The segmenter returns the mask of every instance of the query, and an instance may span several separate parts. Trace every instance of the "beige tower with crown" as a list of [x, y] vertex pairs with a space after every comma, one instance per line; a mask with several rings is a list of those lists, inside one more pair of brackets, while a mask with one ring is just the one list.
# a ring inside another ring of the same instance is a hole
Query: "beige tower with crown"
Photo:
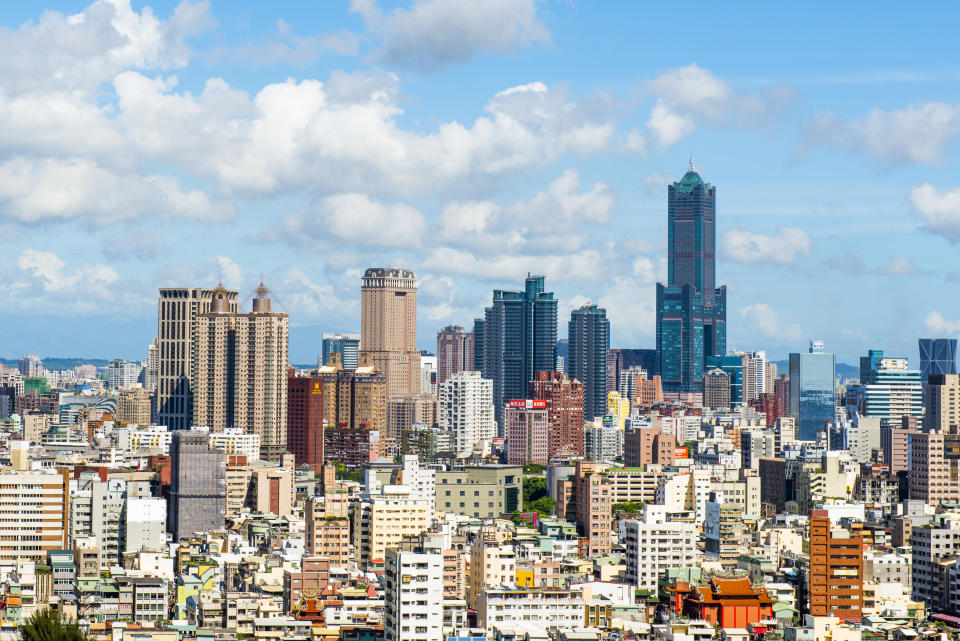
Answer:
[[370, 268], [364, 273], [361, 291], [361, 356], [368, 359], [368, 363], [383, 372], [386, 377], [388, 398], [418, 396], [420, 392], [420, 353], [416, 345], [417, 305], [417, 279], [412, 271], [395, 268]]
[[214, 290], [210, 311], [196, 316], [194, 321], [192, 351], [193, 425], [209, 427], [213, 432], [233, 427], [261, 435], [261, 459], [278, 462], [286, 449], [288, 345], [289, 319], [288, 314], [272, 311], [269, 291], [262, 283], [257, 288], [250, 313], [230, 311], [227, 291], [221, 286]]

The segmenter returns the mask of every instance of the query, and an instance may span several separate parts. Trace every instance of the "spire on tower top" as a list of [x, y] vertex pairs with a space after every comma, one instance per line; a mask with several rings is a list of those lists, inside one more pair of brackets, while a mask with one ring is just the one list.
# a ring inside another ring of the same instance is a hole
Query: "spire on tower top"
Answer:
[[690, 167], [690, 171], [695, 171], [695, 167], [693, 158], [693, 154], [691, 151], [689, 163]]

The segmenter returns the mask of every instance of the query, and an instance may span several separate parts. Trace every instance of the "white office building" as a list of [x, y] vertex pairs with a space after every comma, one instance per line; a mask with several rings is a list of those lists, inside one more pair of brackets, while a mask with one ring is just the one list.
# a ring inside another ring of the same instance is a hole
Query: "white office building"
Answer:
[[669, 568], [691, 567], [695, 564], [697, 535], [695, 524], [690, 522], [668, 522], [666, 505], [646, 505], [642, 519], [633, 521], [621, 520], [618, 540], [626, 547], [626, 580], [641, 589], [657, 590], [659, 578], [662, 572]]
[[384, 631], [386, 641], [440, 641], [444, 640], [443, 627], [443, 555], [438, 552], [407, 551], [396, 548], [388, 548], [385, 555], [384, 572], [384, 604], [385, 608]]
[[487, 452], [491, 440], [497, 435], [493, 398], [493, 381], [482, 378], [480, 372], [458, 372], [439, 386], [438, 422], [441, 429], [453, 431], [455, 439], [455, 447], [458, 454], [468, 454], [475, 450]]

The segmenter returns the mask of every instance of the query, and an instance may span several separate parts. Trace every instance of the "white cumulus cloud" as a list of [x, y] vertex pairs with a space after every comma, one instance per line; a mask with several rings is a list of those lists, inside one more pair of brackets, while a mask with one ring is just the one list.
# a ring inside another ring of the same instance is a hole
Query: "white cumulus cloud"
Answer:
[[608, 147], [614, 130], [609, 114], [590, 103], [569, 101], [564, 91], [533, 83], [498, 93], [486, 105], [487, 114], [467, 126], [455, 121], [442, 123], [432, 132], [424, 133], [403, 129], [396, 120], [401, 114], [396, 77], [391, 74], [333, 75], [328, 83], [306, 80], [269, 84], [251, 97], [218, 79], [211, 79], [200, 94], [176, 93], [173, 81], [153, 79], [132, 71], [119, 74], [115, 82], [122, 125], [143, 154], [173, 162], [214, 181], [229, 192], [269, 194], [292, 190], [319, 192], [355, 191], [378, 195], [413, 195], [437, 190], [462, 189], [521, 170], [544, 165], [570, 151], [589, 155]]
[[71, 313], [102, 313], [121, 304], [127, 309], [139, 311], [147, 301], [136, 282], [122, 279], [112, 266], [99, 263], [70, 265], [57, 253], [28, 247], [22, 251], [13, 262], [0, 264], [0, 302], [7, 310], [20, 312], [64, 315]]
[[769, 338], [774, 338], [786, 341], [795, 341], [803, 339], [803, 332], [799, 324], [792, 321], [787, 315], [779, 313], [767, 304], [760, 302], [745, 307], [740, 310], [740, 316], [743, 323], [746, 327], [748, 336], [755, 332], [760, 335]]
[[234, 213], [231, 205], [213, 201], [201, 190], [182, 191], [177, 179], [160, 175], [119, 174], [96, 165], [92, 160], [82, 158], [34, 160], [20, 157], [0, 163], [0, 214], [19, 223], [34, 223], [55, 220], [81, 219], [102, 224], [134, 219], [146, 214], [162, 217], [215, 221], [230, 217]]
[[941, 191], [926, 182], [925, 184], [912, 188], [909, 194], [909, 198], [916, 212], [924, 222], [925, 228], [932, 233], [940, 235], [953, 243], [960, 241], [960, 187], [947, 191]]
[[794, 99], [795, 90], [785, 85], [770, 87], [757, 92], [738, 92], [726, 81], [716, 76], [709, 70], [694, 64], [662, 71], [646, 84], [648, 92], [657, 98], [646, 125], [651, 134], [658, 142], [660, 147], [667, 147], [691, 135], [699, 120], [715, 126], [728, 127], [733, 126], [760, 127], [764, 125]]
[[184, 41], [216, 24], [209, 12], [209, 3], [184, 1], [177, 5], [172, 16], [167, 20], [159, 19], [148, 6], [139, 12], [133, 9], [129, 0], [96, 0], [79, 13], [67, 15], [54, 11], [44, 11], [36, 22], [30, 21], [15, 29], [0, 28], [0, 71], [5, 91], [38, 93], [61, 90], [91, 92], [125, 69], [169, 69], [182, 67], [189, 62], [192, 52]]
[[461, 2], [457, 0], [415, 0], [409, 8], [398, 8], [389, 13], [382, 11], [375, 0], [353, 0], [352, 9], [360, 13], [371, 30], [382, 37], [382, 43], [376, 59], [390, 64], [427, 73], [437, 71], [450, 65], [465, 63], [482, 51], [505, 54], [532, 44], [549, 40], [549, 31], [537, 16], [535, 0], [486, 0], [482, 2]]
[[726, 255], [735, 261], [747, 264], [770, 264], [785, 265], [794, 263], [799, 257], [811, 254], [812, 245], [809, 236], [804, 230], [797, 228], [782, 228], [778, 235], [772, 236], [736, 229], [727, 231], [723, 237], [723, 248]]
[[288, 215], [279, 229], [270, 231], [273, 236], [288, 243], [330, 249], [345, 240], [356, 247], [391, 247], [416, 248], [423, 242], [426, 226], [423, 215], [412, 206], [401, 204], [388, 205], [361, 193], [342, 193], [322, 198], [315, 207]]
[[865, 153], [887, 163], [935, 163], [942, 159], [944, 155], [960, 138], [960, 106], [937, 102], [929, 102], [889, 111], [873, 108], [860, 120], [845, 120], [831, 113], [821, 115], [809, 124], [806, 146], [818, 145]]
[[929, 335], [942, 336], [953, 336], [960, 333], [960, 320], [948, 320], [940, 313], [936, 311], [930, 311], [926, 317], [924, 323], [926, 331]]

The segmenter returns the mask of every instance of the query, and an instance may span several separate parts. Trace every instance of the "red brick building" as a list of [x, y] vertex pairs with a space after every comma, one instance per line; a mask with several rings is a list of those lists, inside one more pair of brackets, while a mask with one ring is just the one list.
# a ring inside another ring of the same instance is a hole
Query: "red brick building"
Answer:
[[552, 371], [537, 371], [534, 380], [530, 382], [530, 398], [546, 401], [549, 423], [548, 446], [548, 459], [552, 460], [567, 455], [583, 456], [584, 388], [582, 383], [571, 379], [564, 373]]

